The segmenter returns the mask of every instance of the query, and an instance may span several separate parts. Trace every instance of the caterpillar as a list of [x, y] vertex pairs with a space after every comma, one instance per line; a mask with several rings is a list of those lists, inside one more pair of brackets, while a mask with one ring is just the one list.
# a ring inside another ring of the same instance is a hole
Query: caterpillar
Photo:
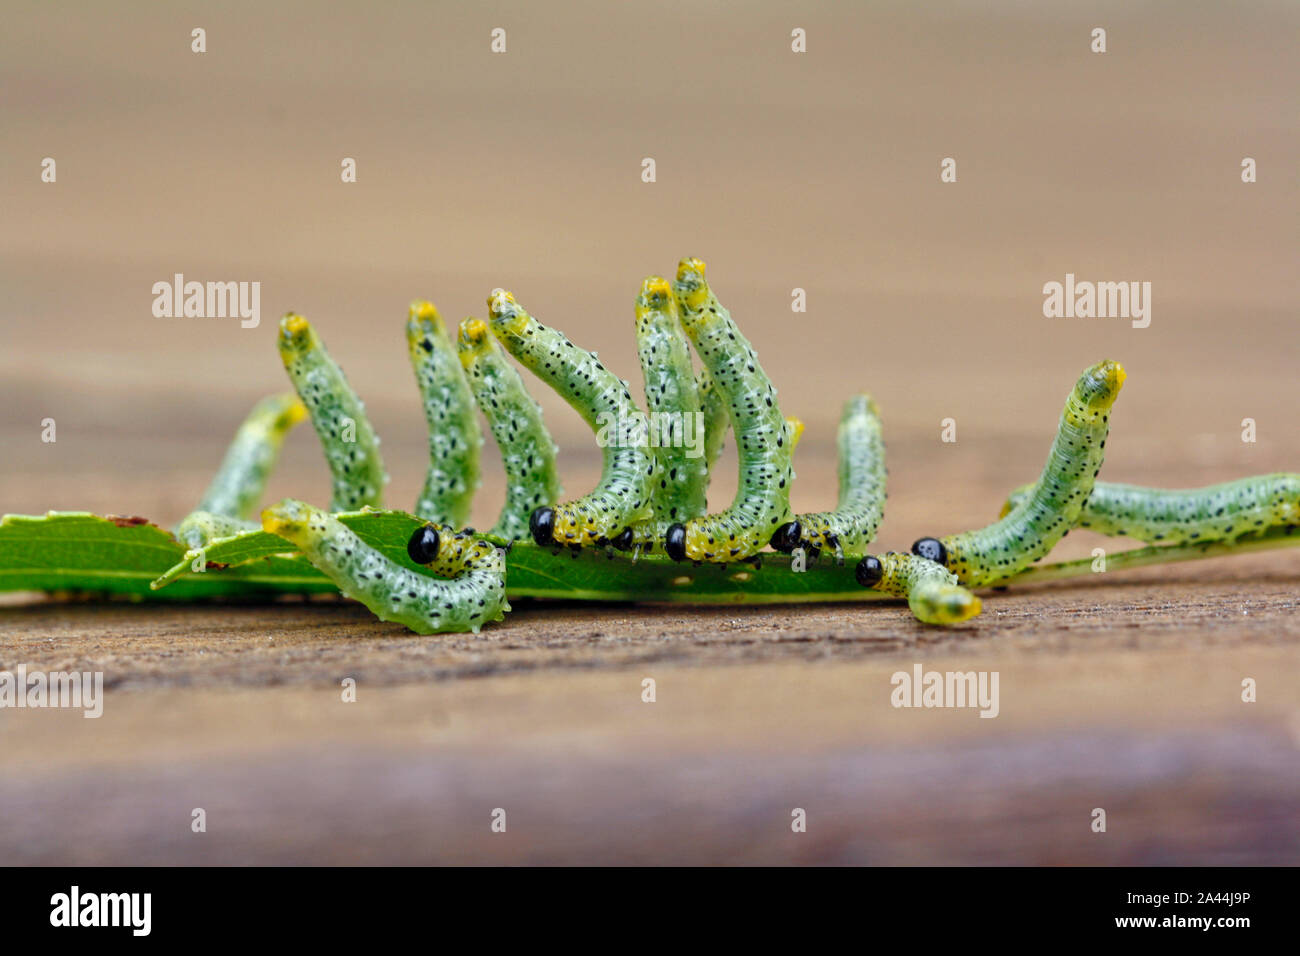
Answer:
[[924, 624], [949, 625], [969, 620], [981, 612], [982, 606], [980, 599], [958, 584], [957, 576], [938, 563], [923, 557], [895, 552], [888, 552], [881, 556], [865, 555], [855, 567], [855, 579], [863, 586], [905, 598], [914, 616]]
[[926, 536], [913, 544], [912, 552], [950, 568], [964, 586], [984, 586], [1012, 576], [1042, 558], [1074, 526], [1091, 492], [1102, 463], [1109, 426], [1109, 412], [1125, 380], [1124, 368], [1114, 361], [1104, 361], [1084, 371], [1067, 400], [1049, 457], [1034, 491], [996, 523], [984, 528], [938, 539]]
[[201, 548], [210, 541], [260, 527], [250, 520], [264, 492], [266, 483], [277, 462], [285, 436], [308, 415], [297, 395], [284, 393], [266, 397], [257, 403], [239, 427], [216, 473], [194, 511], [178, 525], [175, 532], [179, 540], [191, 548]]
[[772, 533], [771, 544], [774, 549], [790, 554], [796, 547], [804, 547], [815, 555], [824, 549], [832, 549], [841, 562], [844, 553], [861, 554], [873, 540], [883, 516], [886, 476], [884, 442], [878, 408], [870, 396], [864, 394], [852, 397], [844, 406], [837, 434], [839, 471], [838, 475], [839, 495], [835, 511], [801, 514]]
[[[1097, 482], [1075, 525], [1107, 535], [1131, 537], [1147, 543], [1181, 544], [1199, 541], [1236, 540], [1243, 535], [1271, 528], [1300, 525], [1300, 474], [1278, 473], [1251, 477], [1196, 489], [1168, 490], [1125, 484]], [[1031, 483], [1013, 491], [1003, 509], [1005, 514], [1034, 491]]]
[[262, 513], [262, 528], [295, 544], [345, 595], [362, 603], [381, 620], [399, 623], [420, 634], [467, 630], [477, 634], [484, 623], [501, 620], [510, 608], [505, 593], [506, 569], [504, 551], [470, 534], [428, 524], [416, 530], [408, 542], [408, 554], [412, 561], [443, 577], [438, 579], [398, 564], [369, 545], [332, 515], [297, 500], [288, 499]]
[[406, 329], [409, 355], [424, 407], [429, 443], [429, 463], [425, 481], [414, 508], [415, 514], [436, 524], [462, 527], [467, 523], [474, 494], [480, 484], [479, 461], [482, 438], [475, 415], [469, 383], [462, 371], [458, 353], [435, 306], [426, 300], [411, 303]]
[[593, 353], [580, 350], [562, 334], [538, 322], [521, 308], [511, 293], [498, 288], [488, 300], [491, 329], [506, 350], [560, 394], [595, 429], [613, 427], [615, 435], [604, 443], [602, 476], [594, 491], [575, 501], [539, 507], [530, 515], [530, 530], [537, 544], [583, 545], [604, 544], [637, 521], [650, 516], [650, 493], [656, 470], [655, 460], [635, 437], [641, 414], [624, 383], [607, 370]]
[[503, 351], [481, 319], [470, 317], [460, 324], [457, 345], [460, 361], [475, 401], [485, 416], [502, 455], [506, 476], [505, 504], [489, 534], [510, 540], [523, 539], [529, 535], [529, 516], [539, 507], [554, 505], [563, 493], [557, 470], [557, 448], [543, 421], [541, 407], [528, 393], [519, 374], [507, 361]]
[[[490, 298], [492, 325], [471, 317], [461, 324], [456, 347], [468, 388], [429, 388], [436, 378], [455, 375], [455, 367], [425, 368], [423, 338], [407, 323], [430, 422], [455, 422], [458, 435], [478, 434], [468, 422], [474, 403], [482, 409], [507, 461], [508, 500], [488, 539], [426, 520], [405, 543], [406, 563], [398, 547], [356, 527], [409, 528], [411, 516], [371, 511], [335, 514], [290, 499], [262, 513], [262, 530], [217, 542], [216, 570], [284, 552], [258, 535], [277, 535], [379, 616], [424, 633], [478, 629], [508, 611], [505, 552], [512, 546], [523, 577], [519, 594], [624, 600], [646, 594], [658, 600], [784, 603], [881, 595], [905, 598], [914, 616], [923, 623], [952, 624], [977, 616], [982, 602], [968, 589], [1015, 579], [1056, 579], [1090, 572], [1086, 561], [1026, 570], [1072, 527], [1108, 514], [1166, 541], [1190, 541], [1126, 552], [1115, 559], [1124, 567], [1300, 544], [1294, 523], [1297, 475], [1271, 475], [1185, 493], [1096, 484], [1114, 402], [1124, 381], [1123, 367], [1106, 361], [1084, 372], [1068, 398], [1047, 465], [1033, 489], [1019, 491], [999, 522], [985, 529], [915, 542], [912, 554], [863, 555], [852, 570], [762, 568], [757, 553], [779, 531], [803, 542], [853, 550], [871, 540], [884, 496], [884, 451], [877, 411], [866, 395], [846, 403], [837, 437], [840, 454], [840, 507], [830, 512], [792, 516], [788, 502], [792, 456], [804, 427], [798, 419], [782, 417], [773, 389], [749, 346], [706, 285], [703, 262], [683, 259], [669, 299], [662, 279], [647, 280], [638, 303], [639, 342], [657, 342], [655, 349], [639, 349], [653, 409], [692, 410], [690, 364], [673, 339], [672, 313], [705, 365], [692, 384], [705, 424], [703, 467], [688, 488], [655, 480], [658, 460], [622, 430], [606, 448], [602, 479], [591, 496], [561, 505], [554, 446], [534, 403], [504, 353], [509, 351], [567, 398], [594, 427], [603, 412], [636, 425], [640, 414], [623, 384], [594, 357], [532, 319], [503, 291]], [[357, 399], [305, 320], [290, 314], [282, 324], [279, 348], [335, 471], [335, 499], [374, 498], [383, 481], [376, 440]], [[202, 505], [233, 512], [196, 511], [184, 523], [199, 542], [240, 530], [243, 513], [260, 497], [283, 432], [303, 415], [303, 406], [284, 396], [249, 416]], [[667, 556], [620, 557], [613, 545], [636, 529], [660, 529], [652, 509], [662, 501], [688, 511], [704, 508], [699, 478], [706, 480], [728, 427], [737, 434], [742, 487], [726, 512], [670, 523], [663, 533]], [[191, 571], [188, 555], [149, 586], [162, 587]], [[687, 556], [708, 568], [685, 576], [670, 568]], [[558, 564], [558, 545], [571, 544], [572, 578]], [[474, 466], [463, 459], [458, 473], [468, 498]], [[412, 318], [432, 321], [435, 311], [420, 303]], [[607, 563], [580, 546], [604, 543]], [[336, 434], [349, 417], [357, 443]], [[753, 569], [735, 570], [726, 562], [752, 559]], [[463, 486], [451, 479], [444, 485], [458, 501]]]
[[706, 495], [708, 483], [707, 430], [687, 340], [681, 326], [676, 299], [669, 281], [656, 275], [645, 280], [636, 302], [636, 337], [649, 415], [647, 429], [656, 440], [650, 443], [657, 465], [657, 477], [650, 490], [651, 518], [637, 523], [612, 543], [625, 550], [635, 543], [652, 550], [655, 542], [664, 540], [670, 524], [703, 515], [707, 509]]
[[338, 365], [331, 359], [315, 330], [303, 316], [289, 313], [280, 322], [279, 349], [286, 372], [309, 413], [331, 470], [332, 484], [331, 511], [354, 511], [366, 506], [381, 508], [383, 489], [388, 479], [379, 452], [379, 441], [364, 413], [364, 405], [351, 388]]
[[789, 427], [776, 403], [776, 391], [759, 363], [755, 351], [711, 291], [705, 276], [705, 263], [697, 258], [681, 260], [674, 288], [679, 304], [683, 327], [727, 406], [739, 456], [739, 486], [733, 503], [723, 512], [670, 525], [665, 538], [665, 551], [676, 560], [724, 562], [746, 559], [766, 546], [775, 530], [790, 520], [790, 485], [794, 477]]

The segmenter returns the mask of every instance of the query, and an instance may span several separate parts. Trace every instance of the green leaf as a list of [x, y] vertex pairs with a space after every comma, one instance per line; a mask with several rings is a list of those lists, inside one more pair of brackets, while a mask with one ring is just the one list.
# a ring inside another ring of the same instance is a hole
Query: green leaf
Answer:
[[[205, 550], [188, 552], [169, 532], [139, 518], [102, 517], [87, 513], [53, 512], [44, 516], [5, 516], [0, 519], [0, 591], [69, 591], [132, 595], [140, 598], [183, 601], [220, 596], [331, 593], [338, 590], [284, 539], [258, 530], [211, 543]], [[518, 541], [509, 552], [507, 579], [509, 596], [582, 600], [716, 604], [792, 603], [883, 600], [889, 596], [857, 586], [851, 561], [837, 567], [826, 555], [803, 572], [794, 572], [786, 556], [765, 554], [761, 569], [742, 564], [694, 566], [676, 563], [657, 553], [634, 560], [631, 555], [602, 549], [556, 552]], [[1112, 570], [1259, 550], [1300, 546], [1300, 528], [1286, 527], [1248, 535], [1237, 541], [1175, 546], [1151, 546], [1109, 555], [1108, 568]], [[340, 514], [340, 519], [369, 544], [404, 566], [415, 568], [406, 553], [406, 542], [422, 520], [398, 510]], [[1074, 562], [1038, 566], [1012, 579], [1011, 584], [1089, 575], [1090, 558]]]
[[[187, 551], [169, 532], [139, 519], [112, 519], [84, 513], [53, 513], [43, 517], [8, 516], [0, 521], [0, 590], [79, 590], [178, 600], [224, 595], [331, 592], [337, 589], [284, 539], [258, 530], [211, 542], [205, 549]], [[836, 567], [826, 559], [801, 574], [791, 571], [786, 557], [768, 554], [761, 570], [747, 565], [681, 565], [659, 554], [640, 557], [599, 549], [558, 553], [519, 541], [508, 557], [508, 593], [512, 598], [535, 597], [606, 601], [649, 601], [679, 603], [783, 603], [881, 599], [887, 596], [858, 587], [850, 566]], [[339, 516], [358, 536], [396, 562], [418, 570], [406, 554], [406, 542], [422, 520], [400, 511], [363, 511]]]
[[44, 516], [7, 515], [0, 519], [0, 591], [72, 591], [157, 597], [167, 600], [186, 600], [216, 596], [327, 592], [335, 590], [332, 584], [301, 558], [275, 559], [228, 569], [220, 574], [189, 575], [173, 588], [155, 596], [149, 584], [177, 563], [185, 563], [186, 549], [167, 531], [140, 518], [103, 517], [83, 512], [52, 512]]

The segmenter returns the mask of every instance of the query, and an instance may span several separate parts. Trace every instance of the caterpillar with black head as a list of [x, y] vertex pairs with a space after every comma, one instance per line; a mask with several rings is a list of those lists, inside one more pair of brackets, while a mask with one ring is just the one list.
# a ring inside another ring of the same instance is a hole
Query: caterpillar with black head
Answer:
[[612, 426], [615, 434], [604, 443], [602, 477], [593, 491], [575, 501], [537, 508], [530, 517], [530, 530], [538, 544], [580, 545], [603, 545], [637, 521], [649, 517], [651, 490], [657, 462], [635, 435], [639, 423], [643, 419], [624, 382], [607, 370], [595, 354], [578, 348], [561, 333], [536, 321], [519, 305], [512, 294], [498, 288], [488, 300], [491, 329], [506, 350], [562, 396], [594, 430]]
[[462, 527], [468, 521], [474, 493], [480, 485], [479, 458], [483, 441], [474, 412], [474, 402], [457, 351], [435, 306], [429, 301], [417, 301], [410, 306], [406, 332], [409, 354], [424, 408], [429, 440], [429, 462], [424, 484], [415, 505], [413, 513], [434, 523]]
[[429, 524], [417, 529], [408, 542], [408, 557], [441, 577], [433, 577], [396, 563], [371, 546], [331, 514], [296, 500], [288, 499], [262, 513], [263, 530], [289, 540], [347, 596], [362, 603], [381, 620], [399, 623], [420, 634], [467, 631], [477, 633], [485, 623], [501, 620], [510, 607], [506, 598], [506, 563], [504, 551], [467, 533]]
[[[1129, 537], [1152, 544], [1174, 544], [1230, 540], [1272, 528], [1300, 525], [1300, 474], [1276, 473], [1246, 478], [1195, 489], [1169, 490], [1125, 484], [1097, 482], [1077, 519], [1075, 526], [1108, 535]], [[1013, 490], [1002, 510], [1004, 515], [1017, 507], [1034, 492], [1034, 483]]]
[[461, 322], [457, 344], [461, 366], [476, 403], [486, 418], [501, 453], [506, 475], [505, 500], [498, 519], [488, 534], [512, 540], [528, 537], [530, 516], [538, 507], [553, 506], [563, 493], [557, 466], [558, 449], [543, 421], [541, 407], [527, 391], [519, 374], [510, 363], [482, 320], [471, 317]]
[[766, 547], [774, 531], [791, 519], [790, 487], [793, 480], [791, 431], [776, 401], [776, 391], [757, 359], [756, 352], [715, 297], [706, 279], [704, 262], [694, 257], [680, 261], [674, 288], [684, 329], [711, 378], [712, 385], [726, 402], [739, 457], [739, 486], [732, 504], [723, 511], [669, 526], [664, 548], [673, 559], [724, 563], [746, 559]]
[[873, 540], [883, 516], [886, 478], [885, 453], [879, 410], [869, 395], [861, 394], [850, 399], [844, 406], [837, 434], [838, 456], [838, 504], [834, 511], [800, 514], [791, 522], [781, 526], [772, 535], [771, 544], [774, 549], [788, 554], [800, 546], [815, 555], [826, 549], [833, 550], [840, 561], [845, 553], [862, 554]]
[[855, 578], [862, 586], [905, 598], [914, 616], [924, 624], [951, 625], [971, 619], [981, 613], [982, 605], [980, 599], [958, 583], [957, 576], [938, 563], [912, 554], [889, 552], [879, 556], [866, 555], [855, 566]]
[[[648, 413], [644, 436], [657, 463], [656, 477], [651, 489], [651, 517], [634, 524], [612, 541], [620, 549], [642, 548], [653, 550], [655, 544], [663, 541], [670, 525], [700, 516], [706, 512], [710, 461], [708, 457], [710, 423], [702, 409], [699, 385], [691, 361], [690, 348], [681, 326], [676, 299], [668, 280], [655, 276], [645, 279], [636, 301], [636, 343], [643, 374]], [[715, 436], [715, 458], [721, 443], [721, 434]], [[716, 416], [716, 401], [710, 411]], [[718, 428], [716, 417], [711, 427]]]
[[1035, 490], [995, 524], [978, 530], [938, 538], [924, 537], [913, 544], [913, 553], [939, 563], [953, 571], [962, 585], [976, 587], [992, 584], [1014, 575], [1044, 557], [1075, 524], [1092, 490], [1103, 460], [1111, 408], [1124, 382], [1125, 370], [1116, 362], [1106, 360], [1084, 371], [1067, 399], [1051, 452]]

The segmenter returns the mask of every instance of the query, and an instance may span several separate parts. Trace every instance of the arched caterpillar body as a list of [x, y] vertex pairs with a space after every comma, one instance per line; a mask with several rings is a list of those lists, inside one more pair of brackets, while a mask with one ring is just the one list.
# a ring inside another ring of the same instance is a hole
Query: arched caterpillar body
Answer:
[[201, 548], [210, 541], [260, 526], [250, 520], [264, 492], [266, 483], [277, 462], [284, 439], [290, 430], [308, 416], [306, 409], [294, 393], [283, 393], [264, 398], [257, 403], [239, 427], [216, 473], [194, 512], [185, 518], [176, 529], [177, 538], [189, 548]]
[[331, 471], [332, 483], [331, 511], [354, 511], [366, 506], [382, 506], [383, 487], [388, 480], [379, 451], [379, 442], [364, 412], [364, 405], [348, 383], [340, 368], [328, 354], [318, 334], [304, 317], [290, 313], [281, 320], [278, 340], [280, 355], [289, 377], [310, 415]]
[[844, 406], [837, 435], [839, 495], [835, 511], [799, 514], [793, 524], [784, 525], [775, 532], [771, 543], [775, 549], [789, 553], [799, 545], [817, 552], [830, 548], [841, 558], [844, 553], [863, 554], [874, 538], [883, 516], [886, 478], [885, 453], [879, 410], [869, 395], [861, 394], [850, 399]]
[[[652, 517], [633, 526], [630, 535], [620, 545], [642, 544], [652, 548], [655, 542], [662, 542], [670, 525], [703, 515], [707, 511], [708, 461], [706, 457], [707, 424], [703, 421], [699, 393], [689, 347], [679, 319], [677, 303], [669, 281], [658, 276], [645, 279], [636, 303], [636, 339], [646, 395], [649, 429], [654, 429], [656, 441], [649, 443], [657, 464], [657, 476], [651, 490]], [[697, 436], [697, 428], [705, 429]]]
[[1121, 365], [1107, 360], [1084, 371], [1068, 398], [1048, 460], [1034, 492], [999, 521], [982, 529], [944, 537], [919, 539], [913, 546], [913, 553], [940, 562], [953, 571], [963, 585], [974, 587], [992, 584], [1017, 573], [1047, 554], [1075, 523], [1091, 492], [1104, 456], [1110, 410], [1126, 377]]
[[[1169, 490], [1097, 481], [1077, 520], [1077, 526], [1108, 535], [1131, 537], [1148, 543], [1179, 544], [1201, 541], [1233, 540], [1245, 534], [1279, 526], [1300, 525], [1300, 474], [1278, 473], [1251, 477], [1195, 489]], [[1004, 514], [1024, 501], [1035, 490], [1033, 483], [1014, 490], [1003, 509]]]
[[425, 481], [414, 508], [415, 514], [436, 524], [463, 527], [468, 521], [474, 494], [480, 484], [479, 467], [480, 449], [483, 441], [475, 414], [474, 402], [456, 349], [439, 314], [431, 302], [422, 301], [411, 304], [406, 329], [409, 354], [422, 399], [428, 431], [429, 463]]
[[557, 447], [543, 421], [541, 408], [527, 391], [518, 372], [507, 360], [501, 347], [491, 335], [486, 324], [481, 319], [467, 318], [460, 325], [457, 345], [460, 361], [475, 401], [484, 414], [502, 455], [506, 477], [505, 503], [490, 534], [512, 540], [528, 538], [529, 516], [539, 507], [554, 505], [563, 493], [557, 470]]
[[624, 382], [608, 371], [594, 354], [578, 348], [561, 333], [534, 320], [507, 291], [497, 289], [488, 300], [492, 331], [507, 351], [560, 394], [594, 430], [611, 427], [614, 437], [604, 443], [602, 477], [593, 491], [577, 500], [537, 509], [530, 518], [530, 530], [538, 544], [597, 545], [606, 543], [636, 522], [650, 516], [650, 492], [656, 471], [655, 459], [635, 435], [641, 415]]
[[291, 541], [347, 596], [361, 602], [381, 620], [400, 623], [420, 634], [467, 630], [477, 633], [484, 623], [501, 620], [509, 607], [505, 593], [506, 567], [504, 551], [467, 533], [427, 525], [417, 530], [407, 547], [412, 560], [441, 576], [436, 578], [398, 564], [367, 544], [334, 516], [299, 501], [288, 499], [262, 513], [263, 529]]
[[697, 258], [681, 260], [674, 289], [679, 304], [683, 328], [710, 374], [712, 383], [726, 401], [737, 444], [740, 474], [737, 495], [727, 510], [670, 528], [665, 547], [673, 558], [727, 563], [752, 556], [766, 546], [773, 532], [791, 519], [789, 496], [793, 474], [789, 428], [776, 401], [776, 391], [759, 363], [755, 352], [712, 292], [705, 277], [705, 264]]
[[941, 625], [956, 624], [977, 616], [983, 608], [980, 599], [958, 584], [957, 576], [938, 563], [916, 555], [892, 552], [880, 556], [866, 555], [855, 568], [857, 581], [865, 587], [906, 598], [913, 615], [923, 623]]

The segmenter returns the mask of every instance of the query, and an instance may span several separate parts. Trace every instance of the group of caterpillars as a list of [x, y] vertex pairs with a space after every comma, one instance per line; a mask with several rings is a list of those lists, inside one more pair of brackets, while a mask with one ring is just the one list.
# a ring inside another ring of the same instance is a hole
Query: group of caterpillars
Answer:
[[[997, 585], [1040, 559], [1074, 526], [1155, 542], [1234, 540], [1240, 535], [1300, 523], [1300, 474], [1273, 474], [1186, 492], [1097, 483], [1112, 409], [1126, 375], [1120, 364], [1106, 360], [1084, 371], [1068, 397], [1049, 459], [1038, 481], [1013, 492], [999, 521], [978, 531], [916, 541], [911, 553], [866, 554], [884, 513], [885, 483], [884, 447], [878, 408], [867, 394], [846, 402], [838, 431], [839, 499], [836, 510], [795, 515], [790, 506], [793, 452], [804, 426], [781, 412], [774, 388], [752, 347], [710, 289], [702, 260], [682, 259], [674, 281], [646, 278], [636, 302], [636, 334], [648, 408], [671, 423], [703, 421], [703, 448], [692, 455], [687, 441], [650, 443], [633, 432], [644, 417], [624, 383], [595, 356], [530, 316], [509, 292], [498, 289], [488, 299], [489, 319], [466, 318], [454, 343], [432, 303], [413, 303], [405, 331], [429, 430], [430, 468], [413, 512], [428, 522], [412, 535], [406, 551], [430, 575], [398, 564], [365, 543], [331, 513], [380, 507], [387, 476], [363, 405], [307, 320], [293, 313], [280, 322], [278, 348], [296, 392], [264, 399], [244, 422], [203, 500], [176, 530], [181, 541], [194, 549], [259, 526], [251, 518], [287, 431], [309, 415], [331, 468], [333, 493], [329, 511], [288, 499], [262, 513], [260, 528], [289, 540], [346, 595], [365, 604], [376, 616], [422, 633], [474, 630], [508, 612], [506, 582], [509, 546], [529, 538], [540, 547], [618, 549], [640, 555], [659, 549], [674, 560], [711, 563], [758, 562], [765, 547], [814, 559], [826, 551], [842, 566], [849, 555], [861, 585], [906, 599], [917, 620], [930, 624], [956, 624], [980, 613], [981, 600], [968, 589]], [[554, 444], [508, 353], [559, 393], [594, 428], [605, 427], [602, 476], [591, 493], [562, 502]], [[479, 479], [480, 433], [475, 409], [482, 411], [503, 455], [507, 487], [504, 507], [486, 537], [464, 528]], [[708, 514], [705, 494], [727, 430], [735, 435], [740, 486], [729, 508]]]

